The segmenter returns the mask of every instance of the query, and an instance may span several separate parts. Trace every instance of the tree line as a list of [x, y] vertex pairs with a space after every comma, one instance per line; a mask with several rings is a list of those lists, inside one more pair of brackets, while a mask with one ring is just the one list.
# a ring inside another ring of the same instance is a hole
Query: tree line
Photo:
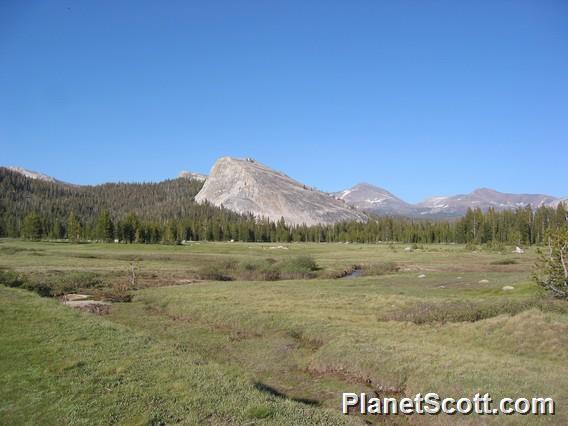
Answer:
[[461, 218], [454, 220], [426, 220], [398, 217], [371, 217], [367, 223], [344, 222], [333, 225], [289, 226], [282, 219], [278, 221], [238, 214], [206, 203], [198, 204], [193, 200], [203, 183], [183, 178], [156, 183], [127, 184], [123, 183], [79, 187], [30, 179], [6, 169], [0, 169], [0, 236], [21, 237], [32, 239], [55, 239], [111, 241], [130, 243], [169, 243], [204, 240], [212, 241], [283, 242], [347, 242], [372, 243], [376, 242], [506, 244], [528, 245], [546, 242], [546, 231], [565, 227], [568, 222], [568, 210], [561, 204], [555, 208], [542, 206], [534, 209], [530, 206], [506, 211], [471, 209]]

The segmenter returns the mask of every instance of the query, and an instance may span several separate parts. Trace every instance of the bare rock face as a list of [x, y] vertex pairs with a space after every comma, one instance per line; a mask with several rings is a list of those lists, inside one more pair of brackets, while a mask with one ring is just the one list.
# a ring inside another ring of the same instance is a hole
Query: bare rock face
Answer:
[[203, 187], [196, 197], [196, 201], [202, 203], [207, 201], [216, 206], [223, 206], [228, 209], [244, 214], [251, 213], [256, 216], [266, 217], [274, 221], [280, 220], [282, 216], [287, 224], [298, 225], [332, 224], [342, 221], [367, 221], [367, 216], [363, 213], [359, 212], [331, 196], [302, 184], [279, 172], [273, 170], [251, 159], [238, 159], [227, 157], [222, 157], [215, 163]]

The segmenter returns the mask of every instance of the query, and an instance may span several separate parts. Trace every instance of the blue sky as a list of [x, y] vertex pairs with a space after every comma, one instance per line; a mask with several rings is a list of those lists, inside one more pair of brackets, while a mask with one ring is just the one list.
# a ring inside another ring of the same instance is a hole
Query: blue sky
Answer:
[[206, 173], [219, 156], [250, 156], [297, 179], [325, 190], [338, 190], [363, 181], [385, 187], [408, 201], [418, 201], [428, 196], [468, 192], [477, 187], [489, 187], [508, 192], [537, 192], [568, 196], [568, 2], [562, 1], [233, 1], [194, 2], [64, 1], [0, 2], [0, 164], [24, 166], [74, 183], [93, 184], [108, 181], [154, 181], [176, 176], [182, 168]]

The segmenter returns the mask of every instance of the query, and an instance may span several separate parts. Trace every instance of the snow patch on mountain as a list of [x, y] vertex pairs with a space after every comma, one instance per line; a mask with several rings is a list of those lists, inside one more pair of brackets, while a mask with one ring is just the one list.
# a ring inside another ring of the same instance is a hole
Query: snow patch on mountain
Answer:
[[195, 172], [192, 172], [184, 170], [179, 173], [177, 177], [179, 178], [183, 178], [197, 180], [203, 182], [207, 179], [207, 175]]
[[7, 169], [13, 172], [18, 173], [28, 178], [39, 180], [47, 182], [55, 183], [59, 182], [54, 178], [50, 176], [44, 174], [20, 167], [14, 166], [8, 166]]

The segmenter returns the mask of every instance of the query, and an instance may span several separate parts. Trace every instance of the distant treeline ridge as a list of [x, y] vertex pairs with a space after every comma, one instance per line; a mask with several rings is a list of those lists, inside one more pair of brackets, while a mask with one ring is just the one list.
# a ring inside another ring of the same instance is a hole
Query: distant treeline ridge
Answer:
[[193, 200], [203, 183], [186, 179], [168, 180], [160, 183], [112, 184], [93, 186], [71, 186], [31, 179], [0, 167], [0, 237], [11, 237], [112, 241], [132, 243], [171, 243], [189, 240], [267, 242], [348, 242], [373, 243], [377, 242], [432, 243], [463, 243], [486, 244], [497, 243], [527, 245], [544, 243], [547, 229], [557, 229], [568, 225], [568, 211], [562, 203], [556, 208], [542, 206], [534, 209], [529, 206], [510, 211], [470, 209], [463, 218], [456, 220], [423, 220], [398, 217], [371, 217], [367, 223], [349, 222], [326, 226], [289, 226], [282, 220], [276, 222], [250, 215], [242, 215], [207, 204], [198, 204]]

